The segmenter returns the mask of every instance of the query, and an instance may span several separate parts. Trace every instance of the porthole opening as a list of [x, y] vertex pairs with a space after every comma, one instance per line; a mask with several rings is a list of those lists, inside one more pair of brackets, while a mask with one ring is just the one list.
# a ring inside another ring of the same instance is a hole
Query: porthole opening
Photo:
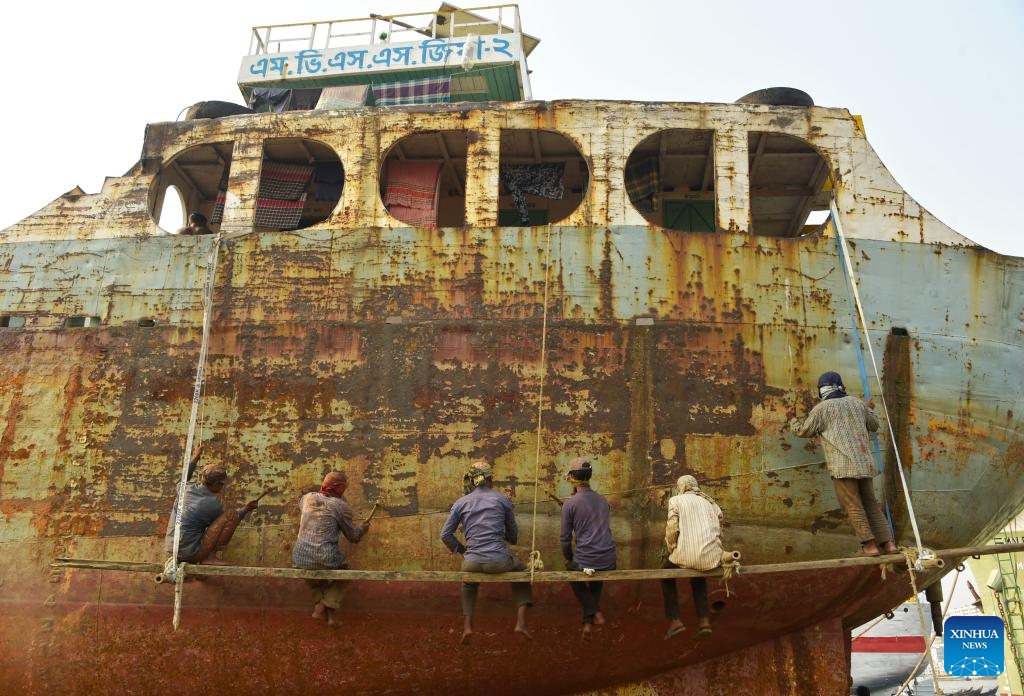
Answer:
[[625, 188], [633, 206], [648, 222], [673, 230], [691, 232], [713, 232], [717, 229], [714, 182], [714, 139], [712, 130], [680, 129], [667, 129], [648, 136], [635, 147], [628, 158], [623, 175]]
[[391, 147], [384, 158], [379, 179], [381, 200], [391, 216], [410, 225], [420, 227], [457, 227], [465, 225], [465, 194], [467, 142], [466, 131], [432, 131], [416, 133], [403, 138]]
[[829, 222], [829, 212], [833, 189], [828, 163], [812, 145], [801, 139], [777, 133], [751, 132], [748, 138], [751, 226], [750, 231], [755, 234], [779, 237], [797, 237], [820, 232]]
[[541, 130], [503, 130], [501, 136], [499, 176], [499, 203], [498, 226], [538, 226], [561, 221], [574, 212], [582, 202], [589, 185], [589, 168], [586, 161], [572, 141], [558, 133]]
[[[214, 221], [215, 211], [218, 201], [218, 194], [226, 185], [233, 147], [230, 142], [217, 142], [188, 148], [162, 164], [151, 193], [150, 212], [162, 230], [169, 233], [192, 234], [186, 228], [190, 214], [198, 214], [207, 220], [207, 229], [211, 232], [219, 231], [219, 217]], [[223, 207], [223, 197], [219, 201]]]

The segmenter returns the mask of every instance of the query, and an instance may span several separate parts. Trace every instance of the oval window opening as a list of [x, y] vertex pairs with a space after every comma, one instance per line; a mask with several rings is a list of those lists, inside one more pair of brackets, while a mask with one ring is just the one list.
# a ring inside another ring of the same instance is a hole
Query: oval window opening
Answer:
[[268, 139], [264, 144], [254, 222], [256, 228], [281, 231], [307, 228], [328, 218], [339, 204], [344, 186], [344, 171], [340, 159], [332, 148], [318, 141], [296, 138]]
[[750, 193], [751, 233], [779, 237], [796, 237], [817, 233], [830, 223], [830, 204], [834, 193], [829, 164], [814, 147], [802, 139], [777, 133], [751, 132], [748, 136]]
[[379, 180], [381, 200], [391, 216], [409, 225], [421, 227], [457, 227], [465, 225], [465, 193], [467, 138], [465, 131], [433, 131], [413, 134], [403, 138], [390, 148], [383, 161]]
[[[213, 222], [215, 215], [220, 222], [217, 213], [218, 194], [226, 185], [233, 147], [231, 142], [218, 142], [190, 147], [162, 164], [151, 191], [150, 214], [163, 231], [173, 234], [184, 227], [190, 215], [197, 214], [206, 218], [212, 232], [219, 231], [219, 225]], [[224, 201], [222, 197], [220, 203], [221, 209]]]
[[638, 144], [630, 154], [623, 173], [625, 188], [633, 206], [650, 223], [678, 231], [697, 232], [713, 232], [717, 229], [714, 184], [714, 144], [713, 131], [693, 129], [668, 129], [650, 135]]
[[503, 130], [501, 136], [499, 176], [500, 180], [498, 226], [538, 226], [561, 221], [573, 213], [582, 202], [589, 185], [589, 168], [585, 159], [572, 141], [559, 133], [541, 130]]

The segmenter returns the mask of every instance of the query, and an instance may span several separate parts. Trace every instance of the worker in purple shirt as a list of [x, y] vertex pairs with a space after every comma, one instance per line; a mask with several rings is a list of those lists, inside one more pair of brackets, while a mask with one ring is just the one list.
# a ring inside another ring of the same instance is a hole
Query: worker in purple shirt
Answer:
[[[468, 572], [479, 572], [491, 574], [527, 570], [525, 564], [513, 556], [506, 543], [516, 544], [518, 535], [518, 529], [511, 503], [505, 495], [493, 490], [493, 475], [491, 466], [486, 461], [475, 461], [464, 476], [465, 495], [455, 502], [441, 530], [441, 540], [451, 552], [463, 555], [461, 570]], [[526, 627], [526, 609], [532, 605], [532, 592], [529, 582], [514, 582], [511, 587], [517, 607], [517, 619], [514, 631], [528, 640], [533, 638]], [[462, 605], [465, 626], [460, 643], [467, 644], [472, 642], [474, 610], [480, 583], [464, 582], [462, 588]], [[465, 545], [456, 538], [455, 532], [461, 524]]]
[[[581, 456], [570, 461], [567, 477], [574, 487], [574, 494], [563, 503], [561, 514], [561, 545], [567, 569], [584, 571], [588, 576], [594, 571], [613, 570], [616, 566], [616, 550], [612, 537], [610, 525], [610, 508], [605, 498], [591, 489], [590, 481], [593, 470], [589, 461]], [[593, 624], [602, 625], [605, 620], [600, 608], [600, 600], [604, 582], [588, 580], [570, 582], [570, 587], [583, 609], [582, 628], [583, 639], [590, 639]]]

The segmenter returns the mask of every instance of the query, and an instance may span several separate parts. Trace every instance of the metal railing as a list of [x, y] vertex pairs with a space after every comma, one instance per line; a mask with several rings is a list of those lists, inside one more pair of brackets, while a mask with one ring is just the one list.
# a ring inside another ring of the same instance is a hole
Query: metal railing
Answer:
[[436, 11], [387, 15], [372, 14], [364, 18], [252, 27], [249, 55], [296, 52], [308, 49], [322, 49], [345, 46], [357, 46], [416, 41], [422, 37], [437, 38], [463, 36], [471, 34], [486, 35], [521, 32], [518, 4], [508, 4], [455, 9], [442, 13]]

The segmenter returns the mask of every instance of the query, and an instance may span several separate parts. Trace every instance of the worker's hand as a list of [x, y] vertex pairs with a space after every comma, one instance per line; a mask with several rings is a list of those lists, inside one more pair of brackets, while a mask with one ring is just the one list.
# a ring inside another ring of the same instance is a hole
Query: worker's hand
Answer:
[[368, 532], [370, 525], [370, 521], [368, 520], [362, 524], [362, 534], [364, 534]]
[[794, 431], [798, 429], [801, 422], [799, 417], [794, 416], [794, 417], [790, 419], [789, 424], [789, 429]]
[[873, 410], [875, 408], [875, 404], [873, 400], [871, 399], [865, 399], [864, 402], [865, 406], [869, 409]]
[[201, 442], [196, 448], [190, 462], [191, 465], [195, 465], [200, 460], [202, 452], [203, 446]]
[[255, 500], [250, 501], [245, 505], [244, 510], [247, 513], [256, 510], [258, 506], [258, 502]]

